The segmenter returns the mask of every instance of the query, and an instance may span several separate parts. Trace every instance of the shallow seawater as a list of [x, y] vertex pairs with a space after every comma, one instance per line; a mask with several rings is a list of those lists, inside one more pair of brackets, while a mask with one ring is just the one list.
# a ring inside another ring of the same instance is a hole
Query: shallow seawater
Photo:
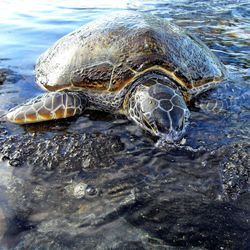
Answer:
[[0, 116], [10, 108], [42, 92], [35, 83], [33, 70], [38, 56], [62, 36], [82, 25], [100, 16], [127, 9], [151, 13], [164, 18], [189, 30], [206, 43], [225, 65], [228, 71], [228, 79], [214, 89], [196, 98], [190, 106], [191, 114], [188, 127], [182, 143], [179, 147], [168, 146], [156, 147], [156, 140], [122, 117], [100, 112], [87, 112], [84, 116], [58, 121], [32, 125], [20, 126], [7, 123], [1, 117], [0, 126], [0, 249], [187, 249], [191, 248], [204, 249], [250, 249], [250, 243], [250, 89], [250, 2], [246, 0], [238, 1], [177, 1], [96, 1], [60, 1], [2, 0], [0, 4], [0, 68], [6, 79], [0, 86]]

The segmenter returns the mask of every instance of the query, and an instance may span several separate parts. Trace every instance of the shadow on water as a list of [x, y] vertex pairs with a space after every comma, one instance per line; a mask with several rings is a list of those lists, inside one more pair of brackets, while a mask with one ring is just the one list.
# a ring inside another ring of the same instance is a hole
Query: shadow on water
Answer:
[[65, 120], [24, 126], [19, 126], [0, 121], [0, 128], [0, 243], [0, 249], [108, 249], [184, 249], [195, 247], [206, 249], [248, 249], [250, 245], [250, 200], [249, 161], [250, 114], [249, 91], [250, 82], [249, 59], [250, 52], [249, 41], [250, 5], [248, 1], [122, 1], [118, 3], [93, 1], [84, 4], [79, 1], [47, 1], [37, 4], [27, 0], [21, 4], [17, 1], [4, 1], [0, 3], [0, 8], [3, 12], [1, 20], [0, 47], [1, 52], [0, 67], [0, 116], [10, 108], [41, 92], [35, 84], [33, 70], [36, 58], [58, 39], [75, 28], [104, 14], [123, 9], [135, 9], [161, 16], [192, 31], [205, 42], [221, 59], [229, 71], [229, 77], [225, 83], [195, 99], [190, 105], [191, 117], [182, 147], [156, 147], [156, 140], [122, 117], [100, 112], [89, 112], [84, 115]]

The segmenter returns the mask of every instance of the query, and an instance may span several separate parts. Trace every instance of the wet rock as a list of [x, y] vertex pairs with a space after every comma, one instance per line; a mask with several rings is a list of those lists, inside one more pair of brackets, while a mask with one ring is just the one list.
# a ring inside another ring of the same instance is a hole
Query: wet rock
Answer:
[[[191, 152], [183, 147], [167, 151], [143, 144], [137, 147], [128, 144], [124, 145], [116, 135], [57, 132], [44, 134], [39, 133], [12, 135], [5, 134], [1, 138], [0, 152], [5, 158], [5, 170], [11, 170], [12, 175], [2, 175], [2, 188], [8, 198], [8, 222], [4, 239], [15, 233], [17, 249], [24, 249], [28, 246], [38, 246], [67, 249], [73, 246], [77, 249], [93, 249], [101, 245], [105, 248], [111, 244], [114, 249], [125, 246], [134, 247], [138, 246], [147, 249], [161, 248], [171, 245], [179, 247], [229, 248], [239, 246], [244, 248], [247, 244], [250, 233], [248, 203], [250, 204], [249, 190], [248, 145], [241, 144], [217, 148], [212, 151]], [[17, 160], [21, 163], [20, 167], [10, 166], [10, 160]], [[21, 223], [14, 231], [9, 230], [17, 220]], [[132, 236], [125, 240], [124, 235]]]
[[[233, 146], [220, 147], [211, 154], [202, 154], [192, 160], [193, 164], [192, 167], [184, 161], [170, 164], [171, 156], [167, 162], [166, 156], [155, 162], [155, 168], [150, 168], [152, 173], [147, 176], [152, 178], [144, 182], [146, 186], [140, 189], [140, 199], [132, 210], [126, 214], [126, 219], [135, 226], [142, 228], [151, 235], [155, 236], [167, 243], [174, 246], [187, 248], [191, 247], [200, 247], [210, 249], [218, 248], [225, 249], [236, 248], [247, 249], [250, 239], [250, 219], [249, 207], [250, 197], [249, 190], [250, 186], [249, 177], [249, 144], [238, 144]], [[159, 174], [154, 178], [152, 177], [153, 169]], [[173, 159], [176, 159], [176, 151]], [[205, 158], [206, 165], [203, 164]]]
[[4, 212], [2, 208], [0, 208], [0, 242], [2, 238], [3, 238], [4, 234], [6, 231], [6, 218]]
[[76, 199], [80, 199], [84, 198], [86, 194], [86, 190], [88, 186], [86, 183], [82, 182], [79, 183], [73, 184], [72, 184], [66, 187], [67, 192], [71, 194], [72, 192], [72, 194]]
[[5, 139], [8, 134], [8, 132], [6, 128], [7, 127], [5, 127], [0, 124], [0, 139], [1, 141]]
[[6, 71], [2, 69], [0, 69], [0, 84], [3, 84], [6, 79], [6, 75], [7, 75]]
[[[81, 249], [85, 250], [92, 249], [149, 249], [144, 242], [149, 241], [148, 236], [144, 234], [144, 232], [128, 223], [121, 218], [113, 223], [91, 228], [82, 226], [76, 226], [74, 231], [72, 232], [70, 222], [64, 219], [60, 221], [56, 220], [52, 223], [57, 226], [55, 232], [55, 228], [51, 228], [51, 225], [47, 223], [43, 223], [43, 226], [36, 233], [32, 232], [22, 236], [22, 240], [14, 249], [22, 249], [42, 247], [45, 249]], [[95, 230], [95, 234], [91, 234], [91, 230]], [[142, 248], [135, 248], [140, 247]]]
[[74, 182], [66, 186], [65, 189], [68, 195], [77, 199], [81, 199], [85, 198], [88, 199], [96, 196], [100, 194], [100, 190], [99, 190], [92, 185], [89, 185], [81, 181], [79, 182]]
[[[161, 239], [171, 245], [188, 248], [193, 246], [209, 249], [219, 248], [224, 249], [236, 248], [247, 249], [250, 238], [250, 226], [249, 221], [245, 220], [244, 214], [249, 218], [249, 211], [237, 208], [237, 205], [224, 203], [219, 201], [215, 202], [205, 202], [201, 200], [201, 197], [180, 197], [164, 199], [164, 197], [159, 197], [157, 200], [152, 197], [157, 194], [153, 194], [149, 196], [145, 206], [131, 212], [126, 218], [135, 226], [142, 228], [152, 235], [156, 235]], [[241, 233], [239, 236], [236, 231]], [[250, 199], [250, 196], [244, 198]]]
[[224, 193], [227, 198], [236, 200], [240, 193], [248, 192], [250, 185], [250, 146], [245, 144], [235, 144], [234, 147], [226, 148], [223, 149], [224, 153], [224, 160], [222, 164], [222, 176]]
[[9, 164], [14, 167], [16, 167], [21, 166], [21, 165], [20, 161], [14, 158], [15, 159], [9, 159], [8, 156], [3, 156], [3, 159], [6, 159], [4, 160], [8, 159], [9, 160]]
[[43, 212], [39, 213], [35, 213], [30, 215], [29, 218], [30, 221], [35, 223], [40, 222], [46, 220], [49, 216], [48, 212]]
[[21, 79], [23, 77], [21, 76], [17, 73], [12, 70], [11, 70], [7, 68], [0, 68], [0, 85], [4, 83], [14, 83]]
[[[121, 151], [124, 147], [117, 137], [113, 136], [77, 134], [71, 133], [73, 134], [57, 135], [48, 139], [41, 136], [33, 136], [28, 134], [12, 136], [2, 139], [2, 143], [0, 150], [3, 159], [8, 160], [10, 165], [14, 167], [21, 166], [29, 166], [34, 175], [39, 175], [43, 174], [45, 179], [46, 178], [60, 172], [68, 173], [72, 171], [80, 171], [87, 168], [92, 169], [107, 168], [114, 167], [115, 163], [114, 158], [117, 152]], [[19, 139], [21, 135], [22, 140]], [[46, 171], [41, 171], [42, 169]]]
[[86, 192], [89, 196], [93, 196], [97, 195], [98, 191], [95, 187], [91, 186], [87, 186], [86, 188]]

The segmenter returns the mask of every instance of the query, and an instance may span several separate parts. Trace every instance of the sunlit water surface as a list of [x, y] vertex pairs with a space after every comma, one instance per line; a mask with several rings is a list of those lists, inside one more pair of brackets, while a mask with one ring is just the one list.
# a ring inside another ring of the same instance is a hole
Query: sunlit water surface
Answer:
[[[5, 113], [8, 109], [42, 92], [35, 83], [33, 70], [37, 57], [63, 35], [102, 15], [109, 15], [117, 11], [128, 9], [151, 13], [160, 16], [193, 32], [210, 47], [225, 65], [229, 73], [226, 81], [211, 91], [197, 98], [191, 106], [191, 118], [181, 147], [155, 147], [156, 140], [122, 117], [96, 112], [90, 112], [83, 116], [67, 120], [29, 126], [17, 126], [2, 121], [0, 125], [1, 158], [0, 167], [0, 248], [33, 249], [121, 249], [159, 249], [199, 247], [210, 249], [250, 249], [250, 187], [249, 174], [250, 104], [249, 100], [250, 86], [250, 1], [159, 1], [61, 1], [1, 0], [0, 5], [0, 67], [7, 72], [7, 79], [0, 87], [0, 115]], [[82, 196], [76, 192], [83, 189], [87, 192]]]

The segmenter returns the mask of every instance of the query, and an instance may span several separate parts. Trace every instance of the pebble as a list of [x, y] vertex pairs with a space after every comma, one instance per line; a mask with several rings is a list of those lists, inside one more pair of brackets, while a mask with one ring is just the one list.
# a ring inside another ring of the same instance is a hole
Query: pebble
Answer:
[[86, 193], [90, 196], [93, 196], [97, 194], [97, 189], [96, 188], [92, 186], [88, 186], [86, 189]]
[[88, 185], [82, 182], [80, 183], [79, 183], [74, 187], [73, 194], [75, 198], [80, 199], [84, 198], [86, 194], [86, 190], [88, 186]]

